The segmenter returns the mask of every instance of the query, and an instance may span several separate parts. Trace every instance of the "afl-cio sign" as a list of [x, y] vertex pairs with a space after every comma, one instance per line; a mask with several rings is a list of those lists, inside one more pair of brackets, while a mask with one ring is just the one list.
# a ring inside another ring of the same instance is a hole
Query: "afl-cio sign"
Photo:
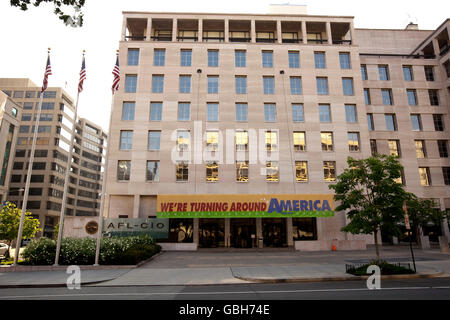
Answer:
[[169, 219], [163, 219], [149, 218], [147, 219], [104, 219], [103, 228], [103, 233], [112, 236], [134, 236], [147, 234], [156, 239], [161, 238], [168, 238], [169, 223]]

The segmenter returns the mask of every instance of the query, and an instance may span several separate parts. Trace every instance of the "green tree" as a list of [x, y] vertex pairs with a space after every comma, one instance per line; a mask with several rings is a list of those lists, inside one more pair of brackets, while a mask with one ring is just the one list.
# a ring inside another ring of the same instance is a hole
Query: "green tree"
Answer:
[[[17, 208], [15, 204], [9, 202], [5, 202], [2, 207], [0, 213], [0, 239], [7, 241], [9, 246], [11, 246], [11, 241], [17, 239], [21, 216], [21, 210]], [[25, 239], [35, 237], [36, 233], [43, 230], [39, 228], [40, 223], [39, 220], [32, 217], [30, 212], [26, 212], [24, 221], [23, 228], [22, 238]], [[16, 250], [20, 249], [20, 244], [16, 244]], [[7, 256], [11, 255], [9, 249]]]
[[397, 181], [401, 178], [402, 166], [398, 161], [397, 157], [384, 155], [377, 155], [366, 159], [358, 160], [349, 157], [347, 161], [349, 168], [345, 169], [344, 172], [337, 177], [337, 183], [328, 187], [335, 191], [335, 200], [341, 203], [336, 208], [337, 211], [343, 211], [348, 210], [347, 215], [350, 221], [342, 230], [354, 234], [373, 234], [375, 242], [377, 260], [380, 261], [380, 256], [378, 238], [378, 234], [382, 228], [394, 234], [399, 234], [399, 227], [398, 223], [403, 219], [404, 215], [402, 207], [407, 195], [402, 184]]
[[[69, 25], [74, 27], [83, 26], [83, 18], [84, 16], [81, 10], [85, 4], [85, 0], [33, 0], [10, 0], [11, 6], [18, 7], [24, 11], [28, 10], [29, 6], [32, 5], [36, 7], [40, 6], [41, 3], [54, 3], [54, 14], [64, 21], [65, 25]], [[73, 15], [67, 14], [66, 8], [63, 7], [71, 7], [75, 11]]]

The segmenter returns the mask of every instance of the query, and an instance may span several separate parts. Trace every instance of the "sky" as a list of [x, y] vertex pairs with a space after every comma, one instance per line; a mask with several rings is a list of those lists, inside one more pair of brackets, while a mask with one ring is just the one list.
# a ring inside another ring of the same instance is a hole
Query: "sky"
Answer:
[[[264, 0], [189, 0], [166, 0], [162, 1], [148, 0], [87, 0], [83, 9], [85, 17], [84, 26], [80, 28], [67, 27], [53, 13], [53, 4], [41, 4], [39, 8], [32, 7], [26, 12], [10, 6], [8, 0], [0, 0], [0, 77], [8, 78], [28, 78], [41, 87], [47, 55], [47, 48], [51, 47], [52, 74], [49, 79], [49, 86], [64, 88], [75, 101], [81, 63], [82, 51], [86, 49], [86, 62], [87, 78], [84, 84], [84, 90], [80, 95], [78, 111], [80, 117], [86, 118], [109, 132], [109, 115], [112, 101], [111, 88], [113, 78], [112, 71], [115, 61], [115, 53], [119, 46], [122, 24], [122, 11], [228, 13], [248, 13], [263, 14], [268, 12], [269, 4], [280, 4], [288, 1]], [[355, 28], [404, 29], [409, 22], [419, 23], [420, 29], [435, 30], [445, 19], [450, 18], [450, 2], [443, 0], [379, 0], [375, 1], [359, 0], [298, 0], [290, 3], [308, 5], [308, 15], [336, 15], [355, 16]]]

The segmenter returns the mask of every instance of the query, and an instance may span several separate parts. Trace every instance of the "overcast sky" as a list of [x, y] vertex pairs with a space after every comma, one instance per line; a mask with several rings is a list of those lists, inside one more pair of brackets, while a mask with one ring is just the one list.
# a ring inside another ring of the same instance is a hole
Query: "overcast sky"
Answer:
[[[96, 123], [107, 131], [109, 127], [109, 115], [111, 104], [112, 71], [115, 61], [115, 52], [119, 45], [122, 20], [121, 11], [185, 12], [238, 13], [254, 13], [263, 14], [268, 12], [268, 5], [272, 3], [284, 3], [288, 1], [264, 0], [192, 0], [188, 1], [174, 0], [86, 0], [84, 26], [80, 28], [67, 27], [52, 13], [53, 5], [45, 4], [38, 8], [31, 7], [26, 13], [9, 6], [9, 0], [0, 0], [0, 30], [1, 37], [0, 66], [0, 77], [29, 78], [41, 87], [48, 46], [52, 48], [51, 54], [53, 75], [49, 78], [49, 86], [63, 87], [75, 100], [81, 62], [82, 49], [86, 50], [87, 79], [79, 103], [79, 115]], [[355, 28], [403, 29], [410, 21], [418, 23], [421, 29], [434, 30], [446, 19], [450, 17], [450, 1], [440, 0], [379, 0], [375, 1], [351, 0], [303, 0], [290, 3], [308, 5], [308, 15], [338, 15], [355, 16]]]

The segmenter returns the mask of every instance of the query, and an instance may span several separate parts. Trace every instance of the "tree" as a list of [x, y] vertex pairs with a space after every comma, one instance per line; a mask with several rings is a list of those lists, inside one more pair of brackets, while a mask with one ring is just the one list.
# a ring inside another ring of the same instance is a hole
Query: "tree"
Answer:
[[404, 215], [402, 207], [407, 195], [402, 184], [397, 181], [401, 178], [402, 166], [394, 156], [381, 155], [377, 155], [366, 159], [358, 160], [349, 157], [347, 161], [349, 168], [345, 169], [343, 173], [337, 177], [337, 183], [328, 187], [335, 191], [335, 200], [340, 202], [336, 209], [338, 211], [343, 211], [348, 210], [347, 215], [350, 221], [342, 230], [354, 234], [374, 234], [377, 261], [380, 261], [378, 234], [382, 228], [388, 230], [394, 234], [398, 234], [400, 229], [398, 223], [403, 219]]
[[[7, 241], [9, 246], [11, 246], [11, 241], [17, 239], [19, 228], [21, 216], [21, 210], [17, 208], [15, 204], [9, 202], [5, 202], [2, 207], [0, 213], [0, 239]], [[39, 229], [39, 220], [32, 217], [30, 212], [26, 212], [23, 227], [23, 231], [22, 238], [25, 239], [34, 237], [36, 233], [42, 231], [42, 229]], [[16, 250], [20, 250], [20, 243], [16, 245]], [[7, 255], [10, 255], [10, 248]]]
[[[41, 2], [48, 3], [53, 3], [55, 8], [53, 13], [56, 15], [67, 25], [74, 27], [83, 26], [83, 12], [80, 11], [85, 4], [85, 0], [22, 0], [10, 0], [11, 6], [18, 7], [24, 11], [28, 10], [30, 4], [36, 7], [40, 6]], [[73, 15], [67, 14], [66, 9], [63, 9], [63, 6], [67, 6], [72, 7], [74, 11], [75, 11]]]

